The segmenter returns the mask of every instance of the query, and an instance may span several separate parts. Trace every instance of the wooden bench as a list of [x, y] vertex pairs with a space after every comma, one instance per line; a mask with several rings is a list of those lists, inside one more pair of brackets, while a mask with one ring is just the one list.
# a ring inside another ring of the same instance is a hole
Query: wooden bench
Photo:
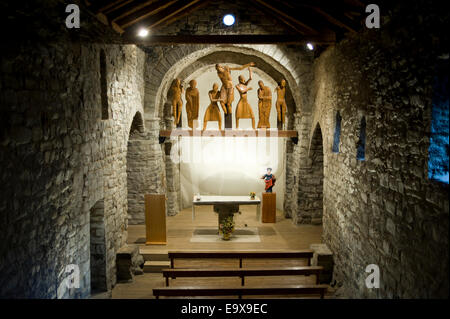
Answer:
[[308, 262], [307, 265], [310, 266], [311, 264], [311, 258], [313, 257], [314, 251], [312, 250], [300, 250], [298, 251], [250, 251], [246, 252], [226, 251], [176, 251], [168, 252], [168, 256], [170, 260], [171, 268], [174, 268], [174, 259], [178, 258], [189, 259], [199, 258], [210, 259], [218, 259], [216, 258], [226, 259], [239, 258], [239, 268], [242, 268], [242, 259], [254, 259], [259, 258], [259, 259], [282, 258], [298, 259], [299, 258], [307, 258]]
[[236, 296], [240, 299], [245, 295], [262, 295], [266, 296], [273, 295], [319, 295], [322, 300], [327, 290], [327, 285], [296, 285], [294, 286], [270, 287], [263, 287], [259, 288], [249, 287], [223, 288], [210, 288], [188, 287], [179, 287], [153, 288], [153, 294], [158, 300], [160, 296], [168, 297], [183, 296]]
[[244, 286], [246, 276], [274, 276], [297, 275], [316, 275], [316, 284], [319, 284], [319, 275], [324, 268], [321, 266], [309, 266], [307, 267], [272, 268], [249, 268], [227, 269], [163, 269], [162, 272], [165, 278], [166, 286], [169, 286], [169, 278], [175, 279], [177, 277], [241, 277], [241, 285]]

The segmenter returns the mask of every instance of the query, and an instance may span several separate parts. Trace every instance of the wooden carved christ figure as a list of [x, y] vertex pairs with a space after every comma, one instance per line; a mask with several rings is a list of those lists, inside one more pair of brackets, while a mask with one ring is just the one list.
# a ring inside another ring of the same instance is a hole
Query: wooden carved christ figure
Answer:
[[186, 109], [188, 121], [188, 126], [192, 129], [194, 129], [198, 127], [198, 122], [197, 122], [199, 114], [199, 90], [196, 88], [197, 84], [196, 80], [192, 80], [189, 82], [190, 86], [190, 87], [186, 89], [185, 97], [186, 99]]
[[216, 69], [219, 79], [221, 80], [222, 86], [220, 90], [221, 104], [222, 108], [224, 112], [225, 122], [225, 128], [232, 129], [232, 103], [234, 100], [234, 90], [232, 81], [231, 76], [231, 70], [242, 70], [246, 68], [251, 66], [255, 66], [255, 63], [252, 62], [247, 64], [240, 67], [234, 67], [236, 68], [229, 67], [225, 65], [216, 64]]
[[246, 82], [242, 75], [239, 76], [239, 84], [235, 86], [240, 94], [240, 99], [237, 106], [236, 111], [236, 128], [239, 129], [239, 119], [243, 119], [250, 118], [252, 119], [252, 128], [255, 129], [255, 118], [251, 107], [248, 102], [247, 97], [247, 92], [253, 88], [247, 87], [248, 83], [252, 80], [252, 76], [250, 66], [249, 69], [249, 78]]
[[272, 96], [270, 88], [264, 85], [263, 81], [260, 80], [259, 82], [258, 80], [259, 88], [257, 92], [259, 101], [258, 104], [259, 115], [258, 128], [270, 128], [270, 124], [269, 120], [271, 108], [272, 98]]
[[287, 110], [287, 106], [285, 101], [286, 87], [286, 82], [283, 78], [275, 90], [277, 94], [276, 106], [277, 114], [277, 128], [282, 130], [285, 122], [285, 115]]
[[174, 123], [176, 127], [181, 127], [182, 125], [181, 119], [182, 105], [182, 101], [181, 97], [184, 90], [179, 79], [176, 79], [172, 87], [172, 110], [174, 118]]

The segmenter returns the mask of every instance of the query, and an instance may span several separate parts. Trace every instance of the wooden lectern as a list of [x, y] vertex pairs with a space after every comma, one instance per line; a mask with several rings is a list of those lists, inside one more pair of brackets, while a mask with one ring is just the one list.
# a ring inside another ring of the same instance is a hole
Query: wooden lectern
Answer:
[[276, 193], [262, 193], [262, 222], [265, 223], [275, 223], [276, 221]]
[[167, 244], [166, 231], [166, 223], [165, 202], [166, 198], [164, 194], [145, 194], [145, 212], [146, 234], [146, 245], [163, 245]]

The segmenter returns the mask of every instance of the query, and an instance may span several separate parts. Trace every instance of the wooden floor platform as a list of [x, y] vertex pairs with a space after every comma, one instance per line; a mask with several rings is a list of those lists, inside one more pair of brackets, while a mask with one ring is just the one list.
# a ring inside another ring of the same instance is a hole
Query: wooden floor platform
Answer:
[[[185, 209], [175, 216], [167, 218], [167, 245], [145, 245], [145, 229], [143, 225], [129, 225], [128, 232], [128, 244], [139, 244], [141, 254], [158, 255], [166, 255], [168, 251], [203, 250], [228, 251], [232, 250], [249, 251], [280, 251], [309, 249], [312, 243], [321, 243], [322, 226], [312, 225], [293, 225], [291, 219], [286, 219], [281, 211], [277, 211], [276, 223], [262, 223], [256, 219], [255, 208], [242, 206], [241, 210], [242, 214], [235, 214], [236, 228], [257, 227], [261, 242], [190, 242], [194, 230], [200, 228], [217, 228], [217, 216], [210, 205], [196, 208], [196, 218], [193, 222], [190, 208]], [[136, 276], [133, 283], [117, 283], [112, 292], [112, 298], [121, 298], [154, 299], [152, 288], [165, 287], [165, 280], [161, 273], [144, 273], [144, 275]], [[315, 276], [284, 276], [262, 277], [257, 276], [246, 279], [246, 287], [290, 285], [308, 285], [315, 284]], [[178, 287], [188, 286], [209, 287], [235, 287], [241, 285], [241, 278], [178, 278], [169, 286]], [[186, 260], [180, 259], [177, 263], [177, 267], [196, 268], [221, 267], [226, 268], [233, 268], [238, 267], [237, 261], [233, 259], [203, 260]], [[299, 259], [288, 260], [284, 259], [270, 259], [270, 267], [289, 267], [306, 266], [307, 261]], [[243, 267], [264, 267], [268, 265], [268, 261], [264, 259], [243, 260]], [[270, 296], [270, 298], [298, 298], [299, 296], [281, 295], [279, 296]], [[253, 298], [253, 296], [244, 296], [244, 298]], [[225, 296], [219, 298], [236, 298]], [[261, 296], [254, 296], [254, 298], [261, 298]]]

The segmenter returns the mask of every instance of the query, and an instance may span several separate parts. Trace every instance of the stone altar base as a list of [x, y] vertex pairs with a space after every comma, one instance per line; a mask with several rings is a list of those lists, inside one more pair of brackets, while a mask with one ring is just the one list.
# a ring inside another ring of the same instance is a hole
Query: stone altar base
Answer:
[[219, 205], [214, 205], [213, 208], [214, 212], [218, 213], [218, 232], [220, 228], [220, 224], [224, 222], [224, 221], [228, 216], [232, 216], [236, 213], [239, 212], [239, 205], [235, 204], [223, 204]]

